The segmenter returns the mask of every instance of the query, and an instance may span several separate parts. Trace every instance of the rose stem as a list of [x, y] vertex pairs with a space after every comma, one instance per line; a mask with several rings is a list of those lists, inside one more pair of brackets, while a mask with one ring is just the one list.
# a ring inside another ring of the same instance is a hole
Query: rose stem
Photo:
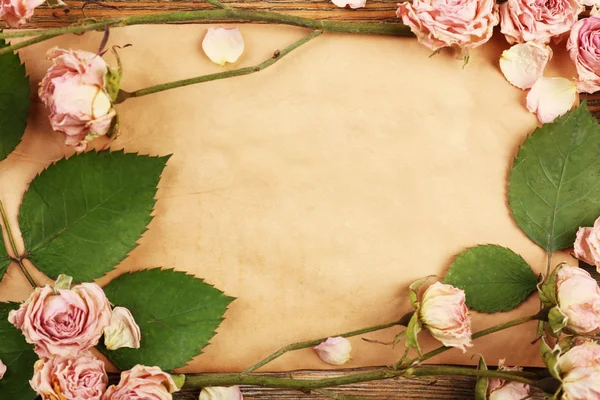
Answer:
[[227, 78], [251, 74], [263, 70], [272, 65], [295, 49], [308, 42], [312, 39], [324, 33], [317, 30], [306, 36], [280, 51], [275, 53], [271, 58], [257, 65], [228, 71], [191, 78], [162, 84], [142, 89], [132, 92], [120, 91], [115, 103], [118, 104], [130, 98], [143, 96], [167, 90], [190, 85]]
[[[29, 282], [32, 287], [35, 288], [38, 286], [26, 268], [22, 261], [21, 257], [18, 256], [18, 252], [15, 240], [8, 219], [4, 206], [0, 199], [0, 213], [2, 217], [3, 222], [6, 229], [10, 244], [13, 251], [14, 255], [13, 261], [17, 262], [21, 270]], [[2, 239], [0, 233], [0, 241]]]
[[330, 337], [336, 337], [340, 336], [346, 338], [389, 328], [396, 325], [401, 325], [406, 326], [408, 323], [413, 313], [412, 312], [402, 317], [400, 320], [389, 323], [373, 326], [357, 330], [313, 340], [291, 344], [284, 347], [278, 350], [269, 356], [243, 371], [242, 374], [248, 374], [256, 370], [288, 352], [306, 348], [316, 346], [325, 341]]
[[[150, 24], [174, 22], [199, 22], [205, 20], [260, 22], [283, 24], [330, 32], [395, 36], [413, 36], [409, 27], [399, 23], [373, 23], [320, 20], [271, 12], [226, 8], [228, 9], [210, 10], [184, 11], [167, 13], [131, 16], [127, 17], [102, 19], [92, 22], [64, 27], [4, 32], [0, 33], [0, 39], [37, 36], [43, 36], [36, 43], [58, 35], [73, 33], [81, 33], [94, 30], [103, 30], [107, 27], [119, 27], [144, 24]], [[0, 55], [14, 51], [16, 45], [0, 49]]]
[[0, 56], [29, 46], [49, 39], [60, 35], [43, 35], [39, 36], [26, 40], [22, 41], [13, 45], [5, 47], [0, 49]]

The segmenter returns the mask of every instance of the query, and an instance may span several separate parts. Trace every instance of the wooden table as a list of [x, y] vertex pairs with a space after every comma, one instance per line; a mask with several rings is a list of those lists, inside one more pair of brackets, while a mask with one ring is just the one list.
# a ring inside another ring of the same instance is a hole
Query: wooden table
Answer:
[[[467, 377], [434, 378], [415, 379], [403, 379], [347, 385], [333, 390], [337, 393], [348, 396], [359, 396], [366, 399], [388, 399], [473, 400], [474, 379]], [[381, 22], [397, 22], [395, 15], [397, 0], [368, 0], [367, 7], [359, 10], [341, 9], [326, 0], [268, 0], [258, 3], [229, 0], [220, 1], [233, 7], [278, 12], [317, 19]], [[172, 11], [182, 11], [212, 9], [211, 5], [200, 1], [180, 0], [118, 0], [104, 1], [101, 6], [95, 2], [87, 2], [85, 13], [87, 17], [99, 18], [136, 15]], [[66, 0], [69, 5], [69, 9], [50, 9], [44, 6], [38, 9], [34, 18], [25, 28], [35, 28], [65, 26], [83, 17], [82, 8], [86, 2]], [[243, 389], [245, 400], [264, 399], [326, 399], [323, 395], [284, 390], [248, 387]], [[325, 371], [298, 371], [291, 374], [298, 378], [321, 378], [334, 376], [341, 372]], [[584, 96], [595, 115], [600, 119], [600, 95]], [[198, 393], [183, 391], [174, 397], [178, 400], [198, 399]], [[360, 370], [345, 370], [340, 373], [352, 373]], [[274, 376], [283, 376], [283, 374], [267, 374]], [[537, 391], [536, 396], [541, 398], [541, 393]], [[207, 23], [220, 21], [204, 21]]]

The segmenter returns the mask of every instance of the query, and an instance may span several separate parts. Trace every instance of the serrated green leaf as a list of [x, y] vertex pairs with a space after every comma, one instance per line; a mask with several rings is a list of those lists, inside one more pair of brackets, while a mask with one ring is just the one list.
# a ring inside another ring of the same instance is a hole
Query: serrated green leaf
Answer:
[[[474, 400], [487, 400], [488, 398], [487, 394], [489, 383], [488, 378], [482, 376], [478, 378], [475, 387], [475, 393]], [[487, 365], [483, 357], [480, 354], [480, 359], [478, 365], [478, 370], [488, 370]]]
[[51, 278], [56, 278], [60, 273], [72, 276], [75, 281], [89, 281], [100, 277], [114, 268], [137, 245], [137, 241], [145, 230], [150, 220], [155, 201], [156, 188], [168, 157], [154, 157], [103, 151], [85, 153], [61, 160], [44, 171], [34, 179], [24, 196], [20, 211], [19, 220], [29, 258], [39, 269]]
[[508, 249], [497, 245], [482, 245], [465, 250], [456, 257], [443, 281], [465, 291], [466, 303], [472, 309], [483, 312], [491, 313], [511, 310], [521, 303], [532, 291], [536, 290], [537, 278], [535, 274], [522, 257]]
[[100, 345], [100, 349], [119, 369], [126, 370], [137, 364], [160, 366], [164, 370], [171, 370], [183, 366], [206, 347], [222, 320], [227, 307], [233, 299], [202, 280], [181, 272], [170, 270], [151, 269], [123, 275], [110, 283], [104, 289], [109, 300], [116, 306], [122, 306], [129, 309], [141, 330], [141, 349], [126, 348], [113, 351], [108, 351]]
[[[28, 112], [30, 101], [30, 90], [29, 83], [24, 65], [21, 64], [19, 56], [13, 52], [0, 56], [0, 161], [4, 159], [16, 148], [22, 137], [26, 127]], [[4, 40], [0, 39], [0, 49], [8, 46]]]
[[0, 358], [7, 367], [6, 375], [0, 381], [0, 394], [2, 399], [27, 400], [32, 400], [36, 398], [36, 393], [30, 388], [29, 381], [33, 374], [33, 366], [38, 358], [33, 349], [33, 345], [26, 343], [25, 339], [21, 332], [8, 322], [8, 314], [11, 310], [19, 308], [19, 304], [9, 303], [0, 303]]
[[508, 195], [509, 205], [513, 216], [518, 225], [530, 239], [550, 253], [573, 246], [577, 230], [581, 226], [591, 226], [600, 213], [600, 127], [584, 102], [578, 108], [557, 119], [554, 123], [546, 124], [536, 130], [528, 137], [520, 148], [510, 172]]

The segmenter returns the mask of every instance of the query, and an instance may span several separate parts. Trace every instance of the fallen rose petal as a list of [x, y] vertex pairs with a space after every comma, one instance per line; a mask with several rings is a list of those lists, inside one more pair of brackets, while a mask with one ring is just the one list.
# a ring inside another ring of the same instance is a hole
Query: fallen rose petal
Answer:
[[365, 7], [366, 3], [366, 0], [332, 0], [332, 3], [341, 8], [345, 8], [348, 4], [352, 9], [355, 9]]
[[0, 359], [0, 379], [2, 379], [3, 378], [5, 373], [6, 373], [7, 369], [6, 365]]
[[140, 330], [131, 313], [127, 308], [121, 307], [115, 307], [112, 311], [110, 322], [108, 326], [104, 330], [104, 336], [106, 348], [109, 350], [115, 350], [121, 348], [140, 348], [141, 335]]
[[576, 101], [577, 88], [575, 83], [565, 78], [555, 78], [541, 77], [533, 86], [527, 97], [527, 107], [530, 112], [536, 113], [539, 120], [543, 123], [553, 122], [558, 117], [563, 115], [571, 109]]
[[352, 351], [351, 343], [346, 339], [342, 337], [330, 337], [325, 341], [313, 348], [324, 362], [334, 365], [341, 365], [346, 363], [351, 357], [351, 349]]
[[234, 386], [230, 387], [207, 387], [203, 388], [199, 396], [199, 400], [243, 400], [243, 396], [238, 386]]
[[244, 50], [244, 41], [240, 31], [238, 28], [208, 28], [207, 32], [202, 44], [203, 49], [206, 55], [215, 63], [224, 66], [226, 62], [233, 63], [238, 60]]
[[500, 59], [500, 68], [507, 80], [513, 85], [521, 89], [528, 89], [532, 87], [538, 79], [542, 77], [545, 68], [552, 55], [551, 47], [533, 42], [528, 42], [521, 44], [516, 44], [509, 49], [504, 51]]

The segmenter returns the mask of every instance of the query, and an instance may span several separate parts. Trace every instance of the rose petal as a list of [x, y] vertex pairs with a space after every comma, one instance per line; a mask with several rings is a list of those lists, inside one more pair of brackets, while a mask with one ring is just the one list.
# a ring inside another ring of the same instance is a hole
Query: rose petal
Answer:
[[235, 63], [244, 51], [244, 41], [240, 31], [238, 28], [208, 28], [207, 32], [202, 44], [203, 49], [206, 55], [215, 63], [224, 66], [226, 62]]
[[346, 363], [351, 357], [351, 349], [352, 351], [351, 343], [346, 339], [342, 337], [330, 337], [325, 341], [313, 348], [324, 362], [334, 365], [341, 365]]
[[199, 396], [199, 400], [243, 400], [243, 396], [238, 386], [234, 386], [230, 387], [207, 387], [203, 388]]
[[112, 312], [109, 325], [104, 329], [105, 343], [107, 350], [114, 350], [125, 347], [138, 349], [140, 346], [141, 335], [139, 326], [136, 323], [132, 315], [128, 309], [123, 307], [115, 307]]
[[366, 0], [332, 0], [332, 3], [341, 8], [345, 8], [348, 4], [352, 9], [355, 9], [365, 7], [366, 3]]
[[571, 109], [576, 101], [577, 88], [575, 83], [565, 78], [555, 78], [541, 77], [533, 86], [527, 97], [527, 107], [530, 112], [536, 113], [539, 120], [543, 123], [553, 122], [558, 117], [563, 115]]
[[6, 365], [0, 359], [0, 379], [2, 379], [3, 378], [5, 373], [6, 373], [7, 369]]
[[516, 44], [509, 49], [504, 51], [500, 59], [500, 67], [506, 79], [513, 85], [521, 89], [528, 89], [532, 87], [539, 78], [543, 76], [544, 69], [552, 56], [552, 51], [550, 47], [545, 45], [541, 45], [534, 42], [529, 42], [521, 44]]

